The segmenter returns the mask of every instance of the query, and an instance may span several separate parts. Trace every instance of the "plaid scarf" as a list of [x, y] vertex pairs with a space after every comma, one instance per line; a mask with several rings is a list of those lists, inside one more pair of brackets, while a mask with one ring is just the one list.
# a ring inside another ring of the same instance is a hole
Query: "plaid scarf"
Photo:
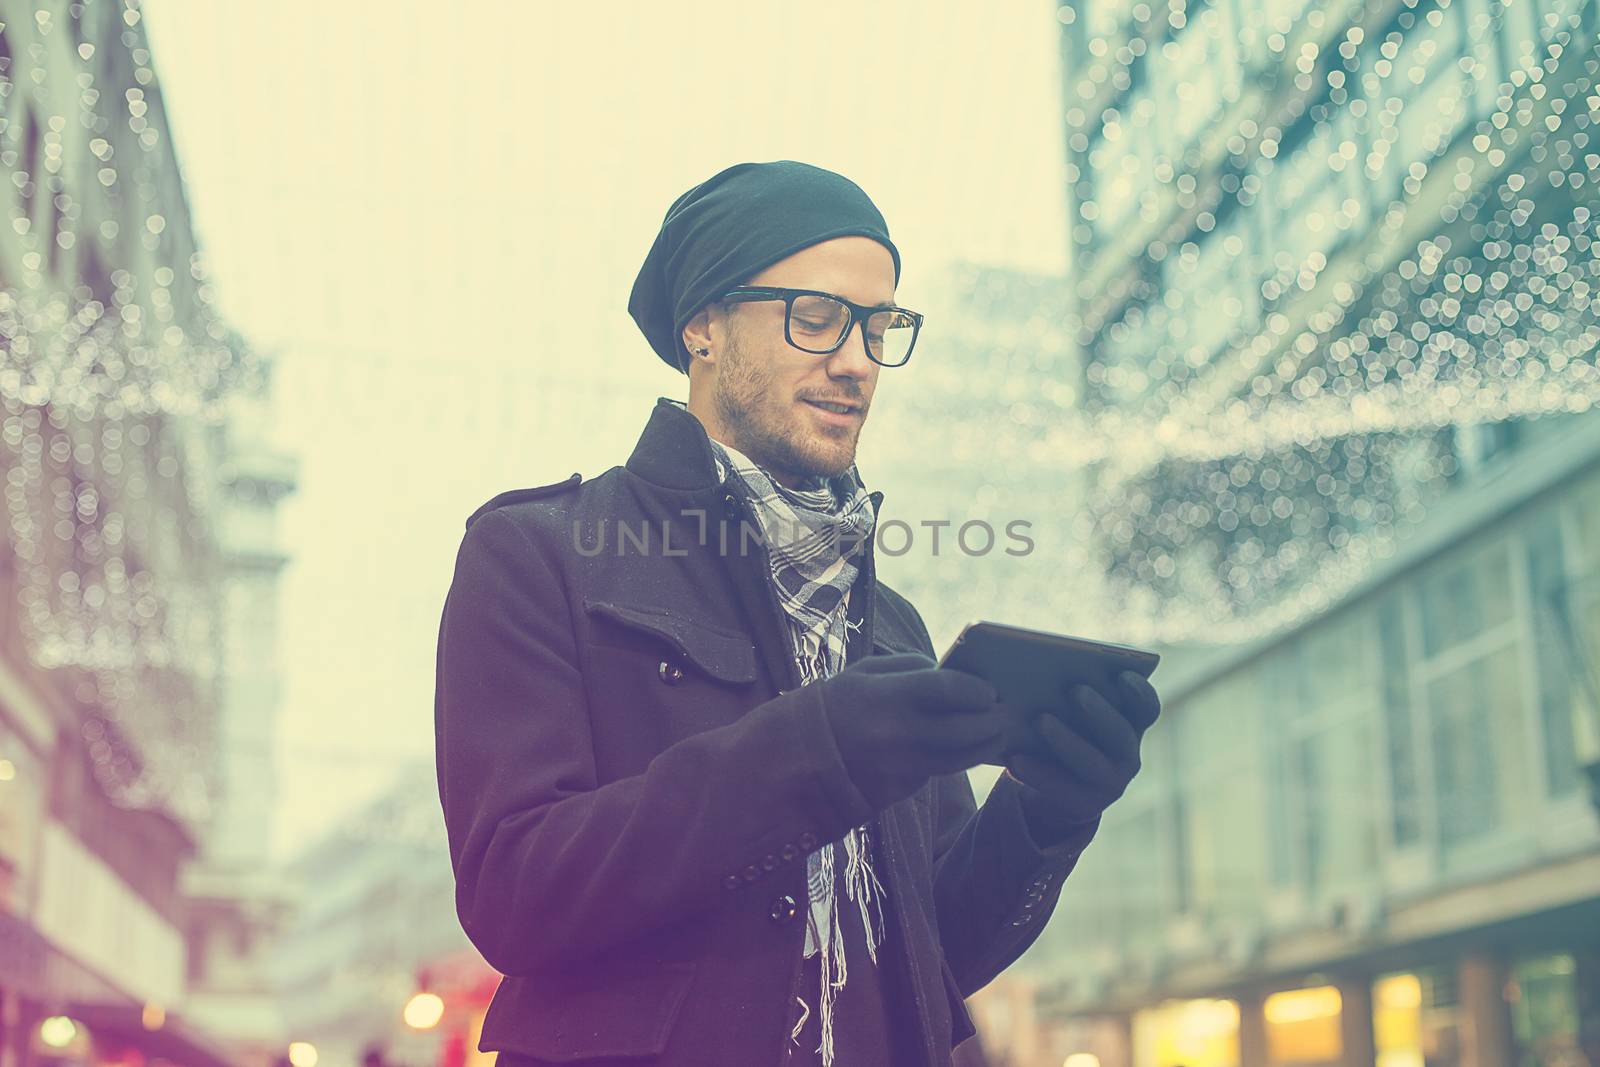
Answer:
[[[745, 455], [709, 437], [720, 480], [735, 482], [751, 503], [770, 557], [773, 583], [790, 624], [791, 650], [800, 668], [803, 685], [830, 676], [845, 666], [848, 599], [876, 518], [867, 493], [857, 482], [854, 470], [834, 479], [813, 478], [796, 490], [780, 485]], [[807, 856], [809, 907], [804, 955], [807, 959], [820, 952], [821, 1051], [825, 1067], [833, 1063], [833, 1000], [846, 981], [843, 934], [836, 917], [835, 877], [839, 848], [831, 842]], [[845, 863], [845, 889], [848, 899], [858, 902], [869, 954], [876, 966], [876, 947], [882, 937], [881, 886], [871, 868], [871, 841], [866, 824], [851, 830], [842, 841]], [[797, 998], [802, 1012], [790, 1036], [794, 1045], [811, 1011], [804, 998]], [[878, 907], [876, 928], [869, 913], [869, 905]]]

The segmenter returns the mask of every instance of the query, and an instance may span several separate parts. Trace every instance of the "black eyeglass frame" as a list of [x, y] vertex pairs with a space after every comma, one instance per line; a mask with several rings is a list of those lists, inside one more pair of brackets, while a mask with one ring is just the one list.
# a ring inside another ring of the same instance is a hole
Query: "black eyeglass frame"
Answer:
[[[924, 320], [923, 314], [898, 306], [869, 306], [857, 304], [833, 293], [817, 290], [767, 286], [740, 286], [717, 297], [718, 302], [749, 302], [780, 299], [785, 301], [784, 328], [786, 342], [796, 349], [818, 355], [830, 354], [838, 350], [848, 339], [858, 322], [865, 322], [870, 315], [881, 312], [895, 312], [907, 316], [912, 322], [913, 334], [904, 358], [899, 363], [887, 363], [873, 356], [863, 328], [862, 333], [863, 348], [869, 360], [883, 367], [900, 367], [908, 363]], [[793, 340], [790, 328], [793, 303], [796, 297], [807, 295], [825, 297], [845, 306], [848, 310], [849, 320], [838, 341], [827, 349], [817, 350], [801, 346]]]

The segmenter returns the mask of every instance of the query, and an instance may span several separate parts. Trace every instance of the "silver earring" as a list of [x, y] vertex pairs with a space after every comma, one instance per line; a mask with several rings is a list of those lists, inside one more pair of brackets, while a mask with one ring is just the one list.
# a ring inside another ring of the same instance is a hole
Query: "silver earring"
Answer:
[[702, 357], [708, 355], [710, 350], [704, 347], [693, 349], [694, 353]]

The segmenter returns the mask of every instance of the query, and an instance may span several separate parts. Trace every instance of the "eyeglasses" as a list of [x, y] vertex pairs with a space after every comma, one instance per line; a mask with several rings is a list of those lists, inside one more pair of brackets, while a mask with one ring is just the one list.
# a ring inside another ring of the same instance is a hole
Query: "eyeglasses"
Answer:
[[827, 354], [835, 351], [845, 342], [856, 322], [864, 322], [863, 343], [868, 358], [882, 366], [891, 367], [901, 366], [908, 361], [923, 320], [922, 314], [895, 306], [867, 306], [856, 304], [836, 295], [816, 290], [761, 286], [747, 286], [731, 290], [717, 299], [722, 302], [750, 302], [782, 299], [786, 302], [785, 339], [793, 347], [815, 354]]

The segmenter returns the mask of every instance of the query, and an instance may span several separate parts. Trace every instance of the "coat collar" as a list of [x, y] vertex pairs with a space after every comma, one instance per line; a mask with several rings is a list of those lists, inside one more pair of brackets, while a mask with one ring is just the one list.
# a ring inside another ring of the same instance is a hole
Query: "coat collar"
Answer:
[[[708, 491], [718, 487], [716, 464], [705, 428], [701, 421], [680, 402], [668, 397], [658, 397], [649, 419], [625, 466], [629, 472], [659, 487], [687, 491]], [[883, 492], [875, 490], [868, 493], [876, 513], [883, 497]], [[852, 466], [852, 475], [857, 485], [865, 489], [859, 470]]]

